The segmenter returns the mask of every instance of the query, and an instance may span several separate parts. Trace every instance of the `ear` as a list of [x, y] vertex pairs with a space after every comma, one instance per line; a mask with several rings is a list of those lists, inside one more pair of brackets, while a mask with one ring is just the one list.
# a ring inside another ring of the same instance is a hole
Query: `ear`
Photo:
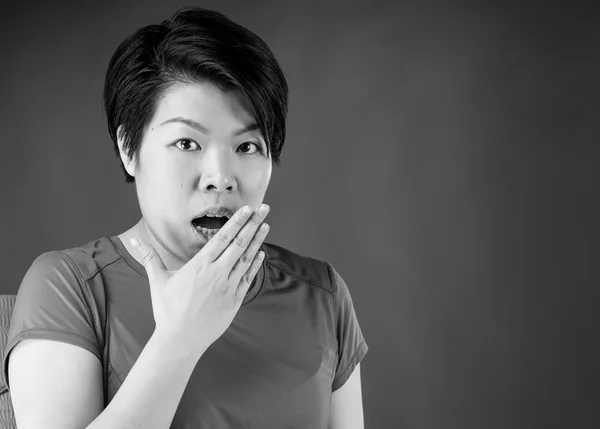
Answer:
[[135, 160], [129, 157], [124, 147], [124, 137], [123, 128], [121, 124], [117, 130], [117, 139], [119, 150], [120, 157], [125, 168], [128, 174], [135, 177], [135, 170], [136, 165]]

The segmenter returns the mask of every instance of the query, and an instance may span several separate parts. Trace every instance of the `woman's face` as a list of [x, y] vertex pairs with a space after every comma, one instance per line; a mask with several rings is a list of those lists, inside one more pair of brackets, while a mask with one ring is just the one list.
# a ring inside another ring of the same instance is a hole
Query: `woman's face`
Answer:
[[140, 208], [145, 222], [151, 231], [164, 245], [184, 259], [189, 260], [203, 247], [213, 234], [204, 234], [191, 221], [204, 214], [207, 209], [223, 207], [233, 213], [246, 204], [256, 209], [262, 202], [271, 177], [272, 163], [267, 153], [266, 143], [257, 128], [246, 99], [237, 90], [223, 91], [211, 83], [179, 83], [174, 85], [159, 98], [155, 113], [144, 134], [137, 164], [131, 161], [126, 162], [126, 169], [135, 179]]

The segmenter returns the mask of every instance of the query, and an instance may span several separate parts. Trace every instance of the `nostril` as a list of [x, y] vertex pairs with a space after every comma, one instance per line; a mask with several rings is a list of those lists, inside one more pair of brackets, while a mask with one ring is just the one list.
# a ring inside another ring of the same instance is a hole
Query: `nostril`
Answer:
[[208, 179], [204, 181], [203, 180], [199, 183], [200, 189], [206, 191], [227, 192], [231, 192], [236, 189], [236, 185], [235, 181], [231, 180]]

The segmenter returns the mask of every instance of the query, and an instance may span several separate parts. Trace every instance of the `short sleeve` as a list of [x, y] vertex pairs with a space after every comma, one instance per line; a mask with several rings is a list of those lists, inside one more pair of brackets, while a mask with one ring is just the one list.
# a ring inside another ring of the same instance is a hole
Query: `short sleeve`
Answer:
[[328, 263], [332, 280], [332, 285], [334, 293], [334, 311], [336, 327], [336, 333], [338, 345], [338, 359], [332, 386], [332, 391], [335, 391], [342, 387], [352, 374], [355, 367], [359, 364], [366, 354], [368, 350], [368, 346], [362, 334], [347, 285], [337, 271]]
[[37, 258], [27, 272], [19, 288], [11, 320], [5, 353], [2, 359], [2, 380], [9, 386], [8, 373], [8, 361], [10, 352], [20, 341], [30, 339], [43, 339], [59, 341], [82, 347], [95, 355], [102, 361], [102, 352], [95, 329], [98, 316], [93, 311], [94, 306], [90, 305], [91, 294], [84, 288], [88, 287], [83, 281], [77, 267], [71, 258], [60, 252], [48, 252]]

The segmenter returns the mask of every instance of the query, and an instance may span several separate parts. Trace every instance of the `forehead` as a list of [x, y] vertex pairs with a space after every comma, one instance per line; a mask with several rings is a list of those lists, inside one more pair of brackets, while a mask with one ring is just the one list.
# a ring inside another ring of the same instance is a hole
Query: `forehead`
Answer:
[[240, 128], [254, 122], [254, 118], [251, 112], [251, 107], [245, 95], [236, 88], [224, 90], [209, 82], [174, 83], [158, 98], [152, 122], [160, 123], [175, 117], [184, 117], [204, 124], [210, 128]]

